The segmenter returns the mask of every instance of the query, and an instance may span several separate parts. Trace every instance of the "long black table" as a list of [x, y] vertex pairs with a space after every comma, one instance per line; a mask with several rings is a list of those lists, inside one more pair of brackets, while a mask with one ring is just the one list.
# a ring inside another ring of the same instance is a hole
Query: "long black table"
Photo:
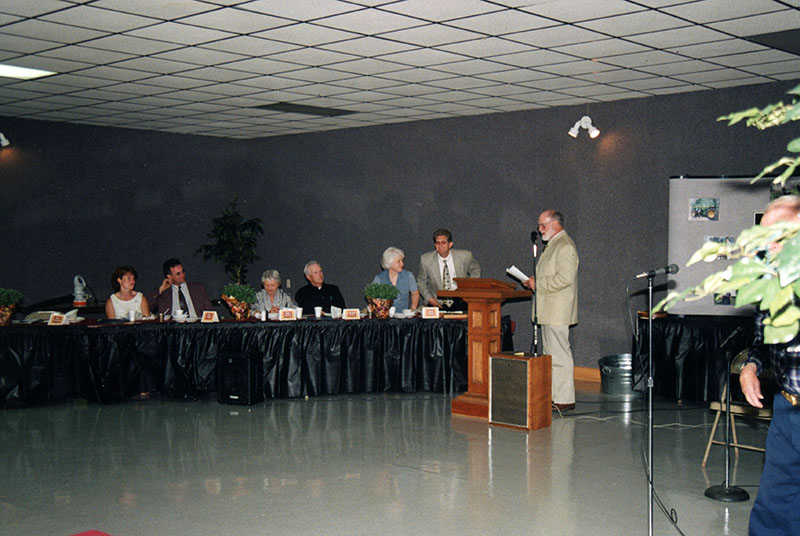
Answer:
[[[754, 322], [752, 317], [739, 316], [669, 315], [663, 318], [655, 317], [653, 323], [654, 394], [676, 400], [706, 402], [719, 399], [720, 385], [727, 368], [725, 352], [730, 351], [735, 354], [753, 344]], [[649, 327], [647, 318], [639, 318], [638, 323], [640, 335], [638, 342], [634, 340], [633, 357], [633, 367], [634, 381], [638, 390], [646, 388], [642, 376], [647, 374], [648, 360], [648, 339]], [[731, 337], [725, 349], [720, 345]]]
[[[67, 398], [81, 398], [108, 403], [124, 400], [144, 390], [156, 390], [170, 397], [196, 398], [217, 390], [217, 358], [227, 352], [245, 353], [262, 358], [264, 394], [268, 398], [293, 397], [392, 391], [460, 392], [467, 388], [467, 320], [440, 320], [404, 319], [347, 321], [310, 319], [290, 322], [235, 322], [179, 324], [173, 323], [110, 324], [55, 326], [17, 324], [0, 328], [0, 405], [28, 404]], [[510, 318], [503, 317], [504, 350], [512, 350]]]

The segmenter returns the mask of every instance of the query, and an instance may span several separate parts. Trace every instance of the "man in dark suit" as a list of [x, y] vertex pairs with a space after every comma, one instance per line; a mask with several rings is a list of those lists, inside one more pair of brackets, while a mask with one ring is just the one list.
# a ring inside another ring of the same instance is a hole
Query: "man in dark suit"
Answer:
[[208, 297], [204, 286], [200, 283], [186, 282], [186, 274], [179, 259], [171, 258], [164, 262], [163, 271], [165, 278], [159, 288], [155, 289], [147, 298], [152, 311], [160, 313], [170, 313], [174, 315], [177, 310], [184, 310], [190, 318], [197, 318], [205, 311], [214, 309]]
[[[454, 290], [456, 286], [453, 279], [457, 277], [467, 277], [476, 278], [481, 276], [481, 267], [469, 250], [452, 249], [453, 245], [452, 235], [448, 229], [438, 229], [433, 233], [434, 251], [421, 255], [417, 282], [423, 304], [436, 307], [445, 308], [456, 306], [451, 300], [438, 300], [436, 295], [438, 290]], [[458, 307], [465, 307], [460, 302]]]
[[312, 260], [307, 263], [304, 268], [304, 274], [309, 283], [298, 290], [295, 296], [295, 300], [298, 305], [303, 308], [303, 314], [306, 315], [314, 314], [314, 307], [321, 306], [326, 313], [330, 313], [332, 305], [341, 309], [346, 308], [344, 299], [338, 287], [330, 284], [324, 283], [324, 273], [320, 264], [316, 261]]

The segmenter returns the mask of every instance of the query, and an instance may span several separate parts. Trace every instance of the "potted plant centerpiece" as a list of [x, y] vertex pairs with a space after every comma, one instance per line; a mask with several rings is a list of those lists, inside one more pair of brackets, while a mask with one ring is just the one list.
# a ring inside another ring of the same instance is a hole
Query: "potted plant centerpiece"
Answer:
[[251, 286], [237, 283], [227, 283], [223, 289], [222, 298], [227, 304], [236, 320], [245, 320], [249, 318], [250, 314], [251, 306], [256, 300], [256, 292]]
[[22, 300], [22, 294], [14, 289], [10, 289], [0, 288], [0, 325], [9, 325], [11, 322], [11, 317], [16, 306]]
[[365, 297], [372, 315], [376, 318], [385, 319], [389, 317], [389, 311], [398, 295], [399, 291], [396, 287], [390, 284], [382, 283], [372, 283], [364, 288]]

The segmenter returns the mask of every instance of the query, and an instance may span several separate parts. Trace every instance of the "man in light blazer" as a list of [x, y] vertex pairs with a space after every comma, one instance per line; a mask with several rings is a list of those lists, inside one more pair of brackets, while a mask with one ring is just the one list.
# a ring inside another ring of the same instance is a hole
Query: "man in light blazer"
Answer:
[[[449, 230], [440, 228], [433, 232], [434, 251], [423, 254], [420, 258], [417, 283], [422, 299], [422, 304], [442, 308], [449, 308], [453, 306], [451, 300], [438, 300], [436, 295], [438, 290], [449, 290], [455, 288], [452, 279], [459, 277], [469, 277], [476, 278], [481, 276], [481, 267], [470, 251], [466, 250], [452, 249], [453, 245], [452, 236]], [[452, 284], [450, 289], [445, 289], [444, 279], [445, 275], [449, 275]], [[448, 268], [445, 273], [445, 264]]]
[[546, 210], [538, 217], [538, 229], [546, 246], [537, 264], [536, 278], [530, 278], [522, 284], [536, 292], [536, 304], [539, 323], [542, 327], [542, 340], [544, 353], [552, 356], [552, 402], [559, 411], [575, 409], [574, 364], [569, 339], [569, 327], [577, 323], [577, 273], [579, 261], [576, 246], [563, 227], [563, 214], [554, 210]]

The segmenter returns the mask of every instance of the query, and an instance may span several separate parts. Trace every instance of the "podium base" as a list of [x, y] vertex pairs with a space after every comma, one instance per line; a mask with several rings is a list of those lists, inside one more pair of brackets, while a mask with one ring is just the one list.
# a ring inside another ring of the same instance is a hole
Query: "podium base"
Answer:
[[750, 496], [744, 489], [734, 486], [715, 485], [708, 488], [704, 491], [705, 496], [715, 500], [726, 502], [741, 502], [749, 500]]
[[451, 411], [452, 415], [470, 417], [483, 419], [488, 421], [488, 395], [476, 394], [467, 392], [453, 399], [451, 403]]

